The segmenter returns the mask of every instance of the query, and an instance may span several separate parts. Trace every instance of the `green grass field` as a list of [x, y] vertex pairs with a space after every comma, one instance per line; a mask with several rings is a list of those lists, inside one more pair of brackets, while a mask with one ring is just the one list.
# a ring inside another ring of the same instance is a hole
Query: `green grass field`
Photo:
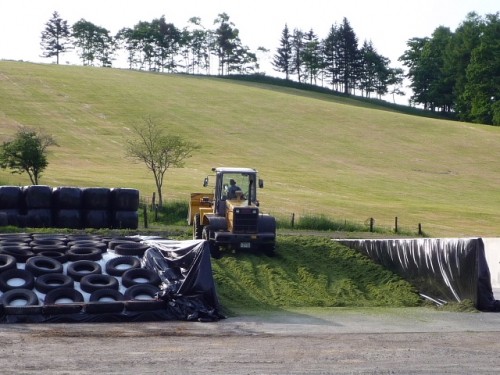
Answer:
[[[125, 158], [123, 143], [132, 135], [130, 127], [149, 115], [169, 131], [197, 142], [200, 146], [184, 168], [170, 170], [166, 175], [164, 195], [168, 200], [188, 200], [189, 192], [204, 191], [202, 181], [213, 166], [245, 166], [257, 168], [266, 184], [260, 195], [262, 209], [278, 217], [324, 215], [338, 221], [364, 222], [372, 216], [378, 226], [392, 227], [397, 216], [400, 228], [416, 230], [419, 222], [429, 236], [498, 236], [500, 227], [499, 203], [500, 167], [500, 128], [407, 115], [353, 99], [266, 84], [196, 76], [158, 74], [124, 70], [0, 61], [0, 141], [9, 138], [20, 124], [36, 127], [54, 136], [61, 146], [52, 149], [48, 167], [40, 182], [52, 186], [101, 186], [138, 188], [143, 197], [150, 197], [155, 189], [154, 181], [144, 166]], [[28, 177], [0, 169], [0, 184], [29, 185]]]

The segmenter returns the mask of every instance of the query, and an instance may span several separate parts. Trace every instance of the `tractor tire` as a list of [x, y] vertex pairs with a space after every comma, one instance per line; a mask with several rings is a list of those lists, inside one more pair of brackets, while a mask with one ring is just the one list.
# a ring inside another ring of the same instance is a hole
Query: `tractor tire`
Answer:
[[211, 229], [208, 225], [203, 227], [202, 235], [202, 239], [206, 240], [208, 242], [211, 256], [215, 259], [219, 259], [221, 258], [220, 245], [215, 242], [214, 240], [210, 240]]
[[202, 234], [203, 228], [201, 225], [200, 220], [200, 214], [195, 214], [193, 222], [193, 239], [202, 239]]

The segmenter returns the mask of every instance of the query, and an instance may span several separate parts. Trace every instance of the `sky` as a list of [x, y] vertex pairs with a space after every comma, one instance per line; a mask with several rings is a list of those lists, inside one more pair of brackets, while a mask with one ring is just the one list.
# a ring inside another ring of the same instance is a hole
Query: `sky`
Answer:
[[[46, 63], [52, 63], [53, 59], [41, 58], [40, 35], [55, 10], [70, 25], [82, 19], [109, 30], [112, 36], [123, 27], [132, 27], [140, 21], [151, 21], [164, 15], [167, 22], [172, 23], [179, 29], [186, 27], [190, 18], [199, 17], [206, 28], [215, 28], [213, 23], [219, 14], [226, 13], [240, 33], [240, 41], [256, 53], [259, 46], [271, 50], [267, 56], [258, 54], [262, 70], [272, 76], [280, 76], [271, 67], [270, 62], [278, 47], [285, 23], [290, 30], [299, 29], [305, 32], [312, 29], [320, 39], [325, 39], [332, 25], [341, 23], [346, 17], [357, 36], [360, 48], [364, 40], [371, 41], [378, 53], [390, 59], [392, 67], [402, 66], [397, 60], [405, 51], [407, 41], [414, 37], [429, 37], [438, 26], [447, 26], [453, 31], [465, 20], [467, 13], [474, 11], [482, 16], [500, 11], [500, 2], [496, 0], [348, 0], [341, 1], [323, 0], [292, 1], [288, 0], [254, 0], [250, 1], [230, 0], [139, 0], [0, 0], [0, 59], [17, 60]], [[60, 63], [72, 59], [63, 55]], [[69, 63], [80, 63], [73, 60]]]

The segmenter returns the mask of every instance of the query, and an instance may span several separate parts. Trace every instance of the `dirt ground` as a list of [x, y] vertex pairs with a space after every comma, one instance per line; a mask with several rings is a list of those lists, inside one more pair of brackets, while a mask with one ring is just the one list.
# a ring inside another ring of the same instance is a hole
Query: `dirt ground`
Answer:
[[405, 309], [350, 310], [338, 309], [299, 310], [255, 315], [250, 314], [233, 317], [212, 323], [186, 322], [44, 324], [3, 324], [0, 336], [0, 373], [5, 374], [206, 374], [493, 374], [500, 373], [500, 313], [466, 313], [444, 312], [425, 308]]

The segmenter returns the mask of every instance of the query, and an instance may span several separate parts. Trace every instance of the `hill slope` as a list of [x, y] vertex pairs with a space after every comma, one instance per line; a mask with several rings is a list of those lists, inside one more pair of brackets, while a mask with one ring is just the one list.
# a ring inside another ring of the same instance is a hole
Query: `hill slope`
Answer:
[[[497, 236], [500, 227], [498, 188], [500, 181], [500, 128], [411, 116], [369, 107], [351, 99], [260, 84], [244, 83], [208, 77], [157, 74], [113, 69], [33, 64], [1, 61], [0, 66], [0, 140], [12, 135], [19, 124], [38, 127], [55, 136], [61, 147], [53, 149], [42, 183], [55, 186], [67, 185], [86, 186], [124, 186], [140, 189], [142, 196], [150, 196], [155, 189], [153, 180], [144, 167], [124, 158], [123, 141], [131, 136], [130, 126], [141, 121], [144, 116], [150, 116], [172, 132], [200, 143], [199, 151], [186, 163], [186, 168], [168, 171], [165, 183], [165, 196], [169, 199], [186, 199], [191, 191], [204, 191], [200, 183], [213, 165], [257, 167], [267, 184], [260, 197], [263, 209], [277, 216], [323, 214], [336, 219], [362, 222], [373, 216], [377, 225], [392, 226], [397, 215], [400, 226], [415, 230], [418, 223], [422, 223], [424, 231], [433, 236]], [[0, 182], [7, 184], [28, 184], [28, 178], [0, 170]]]

